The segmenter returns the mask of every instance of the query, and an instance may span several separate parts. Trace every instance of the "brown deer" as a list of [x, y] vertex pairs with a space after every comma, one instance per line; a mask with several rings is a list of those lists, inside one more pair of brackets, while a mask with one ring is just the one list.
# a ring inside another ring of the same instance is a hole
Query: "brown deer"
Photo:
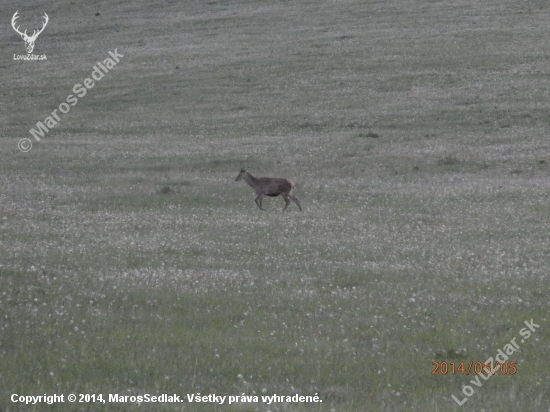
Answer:
[[288, 179], [274, 178], [270, 178], [266, 177], [256, 178], [251, 175], [246, 168], [242, 168], [239, 174], [234, 181], [238, 181], [244, 179], [249, 186], [251, 186], [258, 195], [255, 200], [256, 204], [261, 210], [265, 210], [262, 206], [262, 199], [264, 195], [266, 196], [275, 197], [281, 195], [284, 199], [286, 203], [283, 211], [287, 208], [290, 203], [289, 197], [295, 202], [302, 212], [302, 209], [299, 200], [290, 193], [295, 186], [293, 181]]

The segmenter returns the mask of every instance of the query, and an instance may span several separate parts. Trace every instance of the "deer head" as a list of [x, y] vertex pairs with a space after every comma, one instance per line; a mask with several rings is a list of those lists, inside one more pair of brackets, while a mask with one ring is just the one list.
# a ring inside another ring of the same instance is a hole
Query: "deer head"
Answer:
[[24, 32], [19, 31], [19, 26], [15, 26], [18, 15], [18, 11], [16, 11], [12, 18], [11, 24], [13, 28], [17, 33], [21, 35], [22, 38], [25, 42], [25, 46], [28, 54], [32, 54], [35, 44], [35, 42], [39, 34], [43, 31], [47, 24], [49, 19], [48, 15], [45, 12], [43, 17], [45, 20], [41, 29], [37, 30], [34, 30], [32, 36], [27, 36], [27, 30]]
[[248, 170], [248, 168], [243, 168], [245, 167], [241, 168], [239, 175], [236, 177], [235, 181], [238, 181], [242, 179], [244, 175]]

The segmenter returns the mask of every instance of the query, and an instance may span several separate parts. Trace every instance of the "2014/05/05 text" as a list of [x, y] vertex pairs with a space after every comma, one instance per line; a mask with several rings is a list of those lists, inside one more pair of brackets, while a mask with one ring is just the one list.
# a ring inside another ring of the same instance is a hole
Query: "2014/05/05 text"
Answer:
[[468, 363], [463, 362], [457, 363], [452, 361], [450, 362], [443, 361], [441, 362], [433, 361], [434, 368], [431, 373], [433, 375], [442, 375], [459, 373], [468, 375], [472, 372], [476, 374], [495, 375], [499, 370], [502, 375], [513, 375], [517, 373], [516, 361], [512, 362], [503, 362], [501, 363], [497, 361], [494, 366], [489, 362], [471, 361]]

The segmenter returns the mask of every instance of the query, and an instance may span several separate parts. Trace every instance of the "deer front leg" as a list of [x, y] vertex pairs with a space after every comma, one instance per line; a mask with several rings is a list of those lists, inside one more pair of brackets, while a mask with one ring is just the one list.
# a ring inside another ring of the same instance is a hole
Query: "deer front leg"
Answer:
[[265, 210], [262, 206], [262, 202], [263, 194], [259, 194], [256, 198], [255, 201], [257, 205], [260, 209], [261, 210]]
[[289, 198], [288, 200], [288, 195], [282, 194], [283, 198], [284, 198], [285, 202], [286, 203], [284, 209], [283, 207], [283, 211], [289, 206], [290, 202]]
[[302, 210], [302, 208], [298, 199], [294, 196], [289, 194], [289, 197], [296, 203], [300, 210], [301, 212]]

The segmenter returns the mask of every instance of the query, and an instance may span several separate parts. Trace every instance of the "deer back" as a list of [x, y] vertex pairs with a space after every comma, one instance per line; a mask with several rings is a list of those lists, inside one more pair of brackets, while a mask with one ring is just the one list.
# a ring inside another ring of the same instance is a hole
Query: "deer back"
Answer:
[[258, 187], [264, 195], [271, 196], [277, 196], [283, 193], [289, 193], [293, 186], [293, 182], [287, 179], [273, 178], [262, 177], [262, 178], [257, 179], [257, 183]]

